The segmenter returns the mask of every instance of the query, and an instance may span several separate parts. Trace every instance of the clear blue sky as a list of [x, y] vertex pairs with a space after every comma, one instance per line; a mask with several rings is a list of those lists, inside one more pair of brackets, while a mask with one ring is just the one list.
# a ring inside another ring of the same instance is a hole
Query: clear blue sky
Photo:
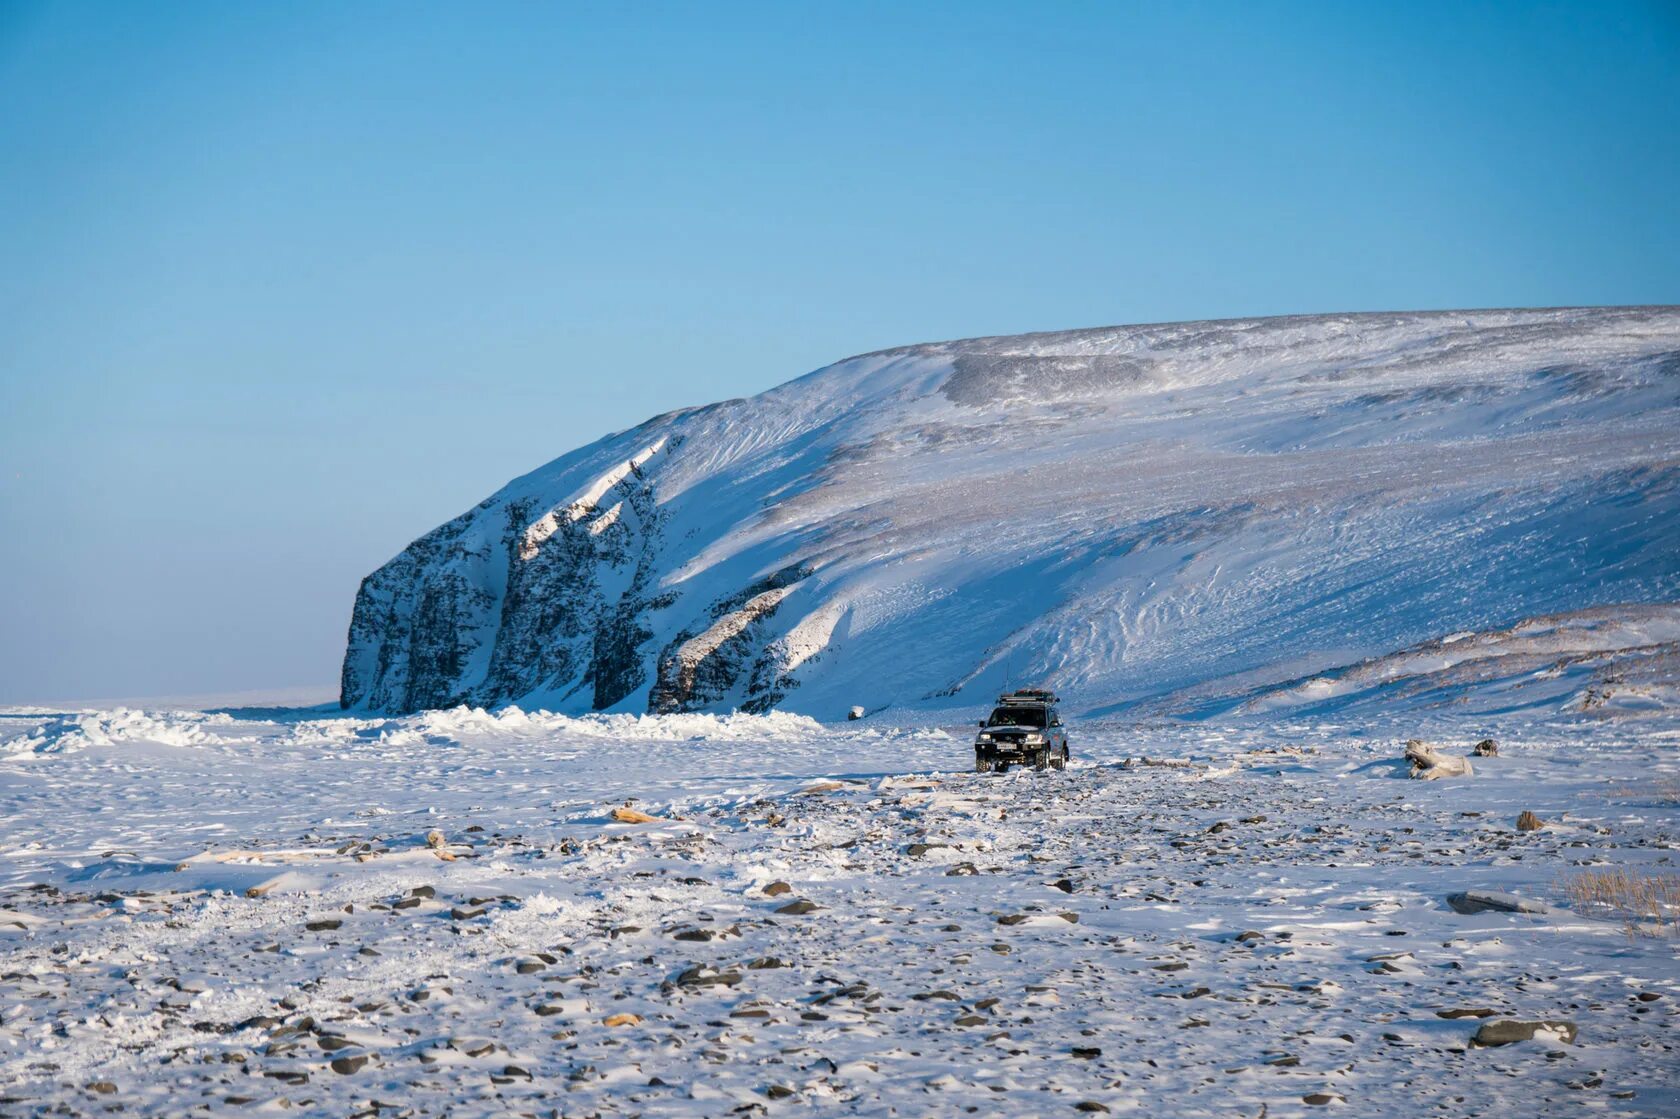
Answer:
[[334, 682], [356, 582], [413, 538], [550, 457], [663, 410], [758, 391], [854, 352], [946, 337], [1134, 322], [1329, 310], [1680, 302], [1680, 4], [1423, 4], [477, 5], [0, 3], [0, 702], [201, 693]]

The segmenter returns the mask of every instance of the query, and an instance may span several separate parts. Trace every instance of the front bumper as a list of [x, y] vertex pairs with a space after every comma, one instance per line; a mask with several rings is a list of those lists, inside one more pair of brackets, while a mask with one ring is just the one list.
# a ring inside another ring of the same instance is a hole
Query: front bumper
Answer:
[[975, 742], [976, 755], [999, 757], [1021, 756], [1047, 747], [1048, 742], [1035, 742], [1029, 743], [1023, 740], [995, 740], [987, 742]]

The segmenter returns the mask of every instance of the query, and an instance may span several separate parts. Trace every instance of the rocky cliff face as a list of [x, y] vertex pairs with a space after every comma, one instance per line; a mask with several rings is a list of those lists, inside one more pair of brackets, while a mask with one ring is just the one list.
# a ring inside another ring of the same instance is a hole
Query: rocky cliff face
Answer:
[[1204, 709], [1217, 694], [1239, 695], [1461, 632], [1511, 625], [1537, 614], [1680, 599], [1680, 309], [1636, 308], [1307, 317], [1104, 329], [918, 346], [849, 359], [754, 398], [669, 414], [561, 457], [421, 538], [365, 580], [356, 599], [341, 683], [344, 706], [388, 711], [509, 702], [567, 710], [792, 709], [832, 719], [851, 705], [965, 706], [984, 702], [1004, 682], [1051, 681], [1087, 710]]

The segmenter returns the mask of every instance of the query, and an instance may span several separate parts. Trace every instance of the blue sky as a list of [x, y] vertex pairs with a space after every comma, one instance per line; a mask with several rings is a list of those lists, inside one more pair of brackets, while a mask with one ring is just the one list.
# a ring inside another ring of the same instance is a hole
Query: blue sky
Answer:
[[552, 456], [670, 408], [756, 392], [854, 352], [930, 339], [1119, 323], [1340, 310], [1680, 302], [1680, 5], [1630, 4], [995, 4], [773, 5], [49, 4], [0, 0], [0, 702], [195, 694], [333, 683], [357, 581], [413, 538]]

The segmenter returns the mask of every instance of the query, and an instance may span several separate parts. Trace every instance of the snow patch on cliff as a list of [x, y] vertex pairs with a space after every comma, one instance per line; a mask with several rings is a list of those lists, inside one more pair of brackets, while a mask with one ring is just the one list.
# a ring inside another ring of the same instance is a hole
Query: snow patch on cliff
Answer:
[[[665, 446], [667, 437], [663, 436], [595, 479], [569, 500], [553, 508], [525, 529], [519, 554], [521, 559], [530, 560], [536, 556], [542, 544], [555, 533], [563, 522], [575, 522], [596, 511], [601, 499], [635, 473]], [[617, 518], [616, 506], [603, 515], [606, 523], [591, 527], [590, 531], [599, 534]]]

